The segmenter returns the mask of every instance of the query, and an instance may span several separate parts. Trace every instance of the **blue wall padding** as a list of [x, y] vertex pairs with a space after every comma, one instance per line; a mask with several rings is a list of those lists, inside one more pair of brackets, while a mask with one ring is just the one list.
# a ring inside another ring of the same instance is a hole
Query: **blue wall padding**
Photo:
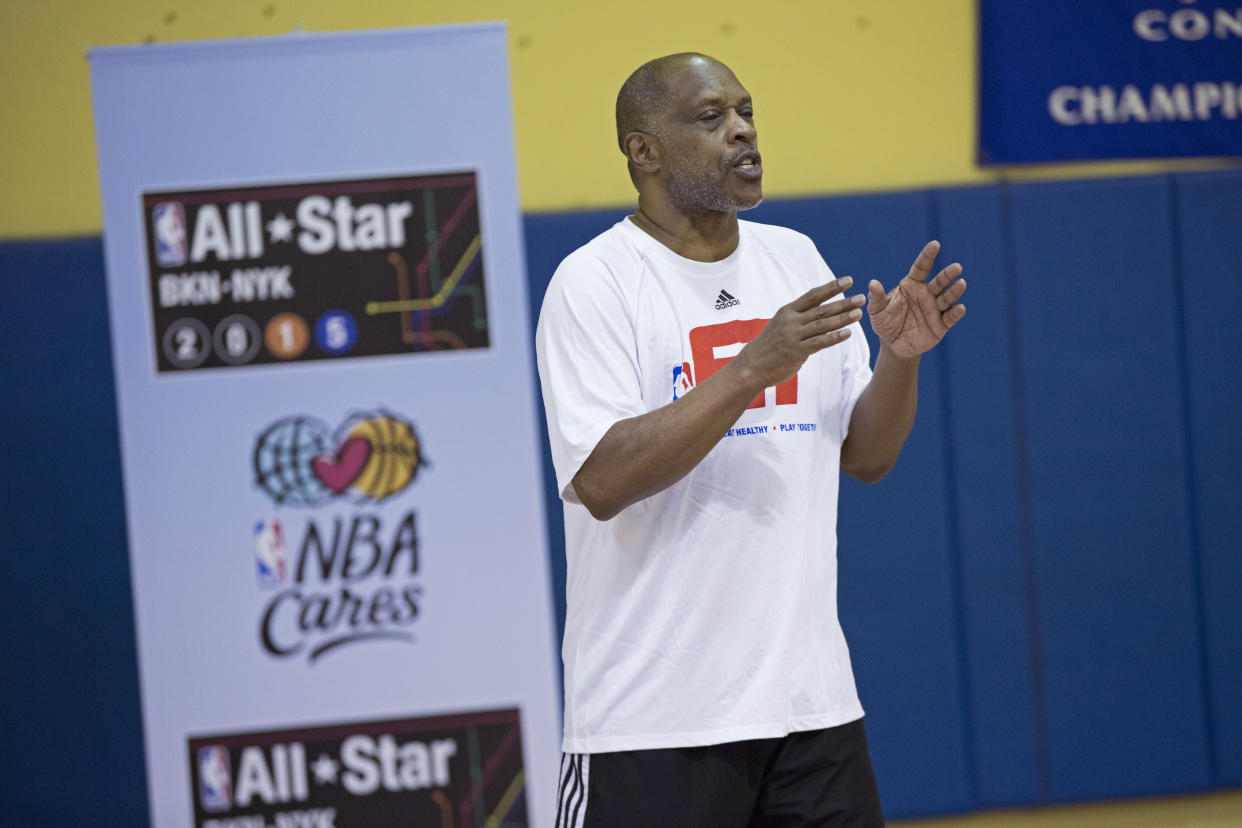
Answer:
[[147, 815], [135, 647], [101, 241], [92, 239], [0, 244], [0, 273], [10, 316], [0, 330], [5, 400], [2, 406], [4, 517], [0, 524], [6, 587], [0, 606], [4, 658], [0, 684], [4, 750], [0, 756], [0, 822], [10, 825], [145, 825]]
[[[893, 284], [928, 237], [944, 240], [940, 265], [962, 260], [970, 283], [967, 319], [922, 364], [919, 419], [895, 470], [875, 488], [845, 481], [840, 504], [840, 601], [887, 813], [895, 817], [999, 806], [1204, 789], [1242, 784], [1242, 516], [1238, 468], [1242, 467], [1242, 324], [1242, 171], [1171, 177], [985, 187], [769, 202], [746, 217], [796, 227], [813, 238], [836, 273]], [[0, 527], [9, 583], [3, 611], [5, 729], [0, 810], [15, 824], [92, 824], [103, 811], [117, 824], [146, 825], [136, 661], [100, 242], [94, 239], [0, 244], [0, 275], [14, 311], [0, 336], [9, 404], [0, 409], [11, 474], [4, 476], [6, 518]], [[525, 225], [532, 319], [559, 260], [629, 211], [527, 215]], [[550, 539], [558, 627], [564, 623], [563, 531], [544, 439]], [[69, 787], [60, 774], [85, 767]]]
[[1203, 700], [1190, 547], [1188, 477], [1180, 436], [1186, 426], [1181, 413], [1177, 325], [1168, 178], [1034, 185], [1012, 189], [1012, 237], [1021, 346], [1020, 364], [1029, 446], [1052, 796], [1060, 800], [1202, 789], [1211, 784], [1203, 724]]
[[1239, 400], [1242, 395], [1242, 196], [1242, 173], [1178, 177], [1176, 194], [1177, 230], [1180, 241], [1179, 261], [1186, 320], [1185, 336], [1190, 424], [1187, 441], [1194, 473], [1195, 513], [1201, 567], [1199, 584], [1203, 597], [1203, 638], [1207, 653], [1205, 680], [1209, 686], [1211, 736], [1220, 784], [1242, 785], [1242, 611], [1242, 482], [1242, 423]]
[[1015, 453], [1015, 436], [1022, 431], [1015, 419], [1013, 361], [1007, 321], [1012, 300], [1007, 279], [1001, 197], [996, 187], [936, 191], [933, 203], [945, 263], [959, 259], [967, 269], [966, 317], [942, 344], [950, 426], [957, 495], [957, 551], [960, 561], [960, 590], [963, 597], [969, 726], [972, 737], [977, 803], [993, 806], [1039, 801], [1042, 794], [1038, 670], [1039, 653], [1031, 651], [1034, 643], [1028, 564], [1031, 551], [1022, 534], [1019, 466]]

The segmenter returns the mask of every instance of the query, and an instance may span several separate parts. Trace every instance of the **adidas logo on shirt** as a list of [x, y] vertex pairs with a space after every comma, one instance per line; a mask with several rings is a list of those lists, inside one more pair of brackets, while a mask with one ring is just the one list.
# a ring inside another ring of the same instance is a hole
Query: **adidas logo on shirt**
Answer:
[[723, 289], [719, 293], [715, 305], [716, 310], [723, 310], [740, 304], [740, 301]]

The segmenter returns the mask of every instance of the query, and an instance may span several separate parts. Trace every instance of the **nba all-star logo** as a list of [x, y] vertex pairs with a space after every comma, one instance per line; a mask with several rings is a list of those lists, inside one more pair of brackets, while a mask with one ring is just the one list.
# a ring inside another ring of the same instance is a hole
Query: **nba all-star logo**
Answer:
[[278, 730], [189, 735], [186, 744], [193, 798], [193, 824], [199, 828], [346, 828], [350, 826], [529, 826], [520, 710], [509, 708], [441, 713], [433, 716], [365, 721], [332, 721]]
[[304, 656], [311, 662], [338, 648], [368, 641], [414, 642], [412, 627], [418, 618], [424, 589], [419, 580], [419, 544], [415, 509], [391, 509], [392, 502], [412, 485], [426, 463], [413, 423], [384, 409], [352, 413], [334, 428], [314, 417], [299, 415], [281, 418], [260, 430], [250, 455], [254, 484], [280, 511], [255, 521], [252, 532], [255, 575], [259, 588], [269, 594], [259, 616], [259, 642], [273, 658]]

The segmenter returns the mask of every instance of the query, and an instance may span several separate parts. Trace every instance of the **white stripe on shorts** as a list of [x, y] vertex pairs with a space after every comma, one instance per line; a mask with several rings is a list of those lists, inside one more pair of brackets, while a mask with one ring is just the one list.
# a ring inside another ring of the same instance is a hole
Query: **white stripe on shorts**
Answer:
[[589, 776], [589, 754], [562, 754], [557, 797], [558, 806], [554, 828], [582, 828], [585, 822]]

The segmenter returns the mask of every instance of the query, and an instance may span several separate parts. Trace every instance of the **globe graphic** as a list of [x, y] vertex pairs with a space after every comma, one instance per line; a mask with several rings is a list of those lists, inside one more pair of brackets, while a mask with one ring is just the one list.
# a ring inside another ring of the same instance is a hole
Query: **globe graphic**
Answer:
[[327, 429], [318, 421], [304, 417], [290, 417], [276, 422], [260, 435], [256, 443], [253, 466], [256, 474], [256, 484], [279, 504], [306, 506], [315, 506], [329, 499], [333, 495], [317, 478], [311, 465], [315, 458], [330, 451], [326, 438]]

